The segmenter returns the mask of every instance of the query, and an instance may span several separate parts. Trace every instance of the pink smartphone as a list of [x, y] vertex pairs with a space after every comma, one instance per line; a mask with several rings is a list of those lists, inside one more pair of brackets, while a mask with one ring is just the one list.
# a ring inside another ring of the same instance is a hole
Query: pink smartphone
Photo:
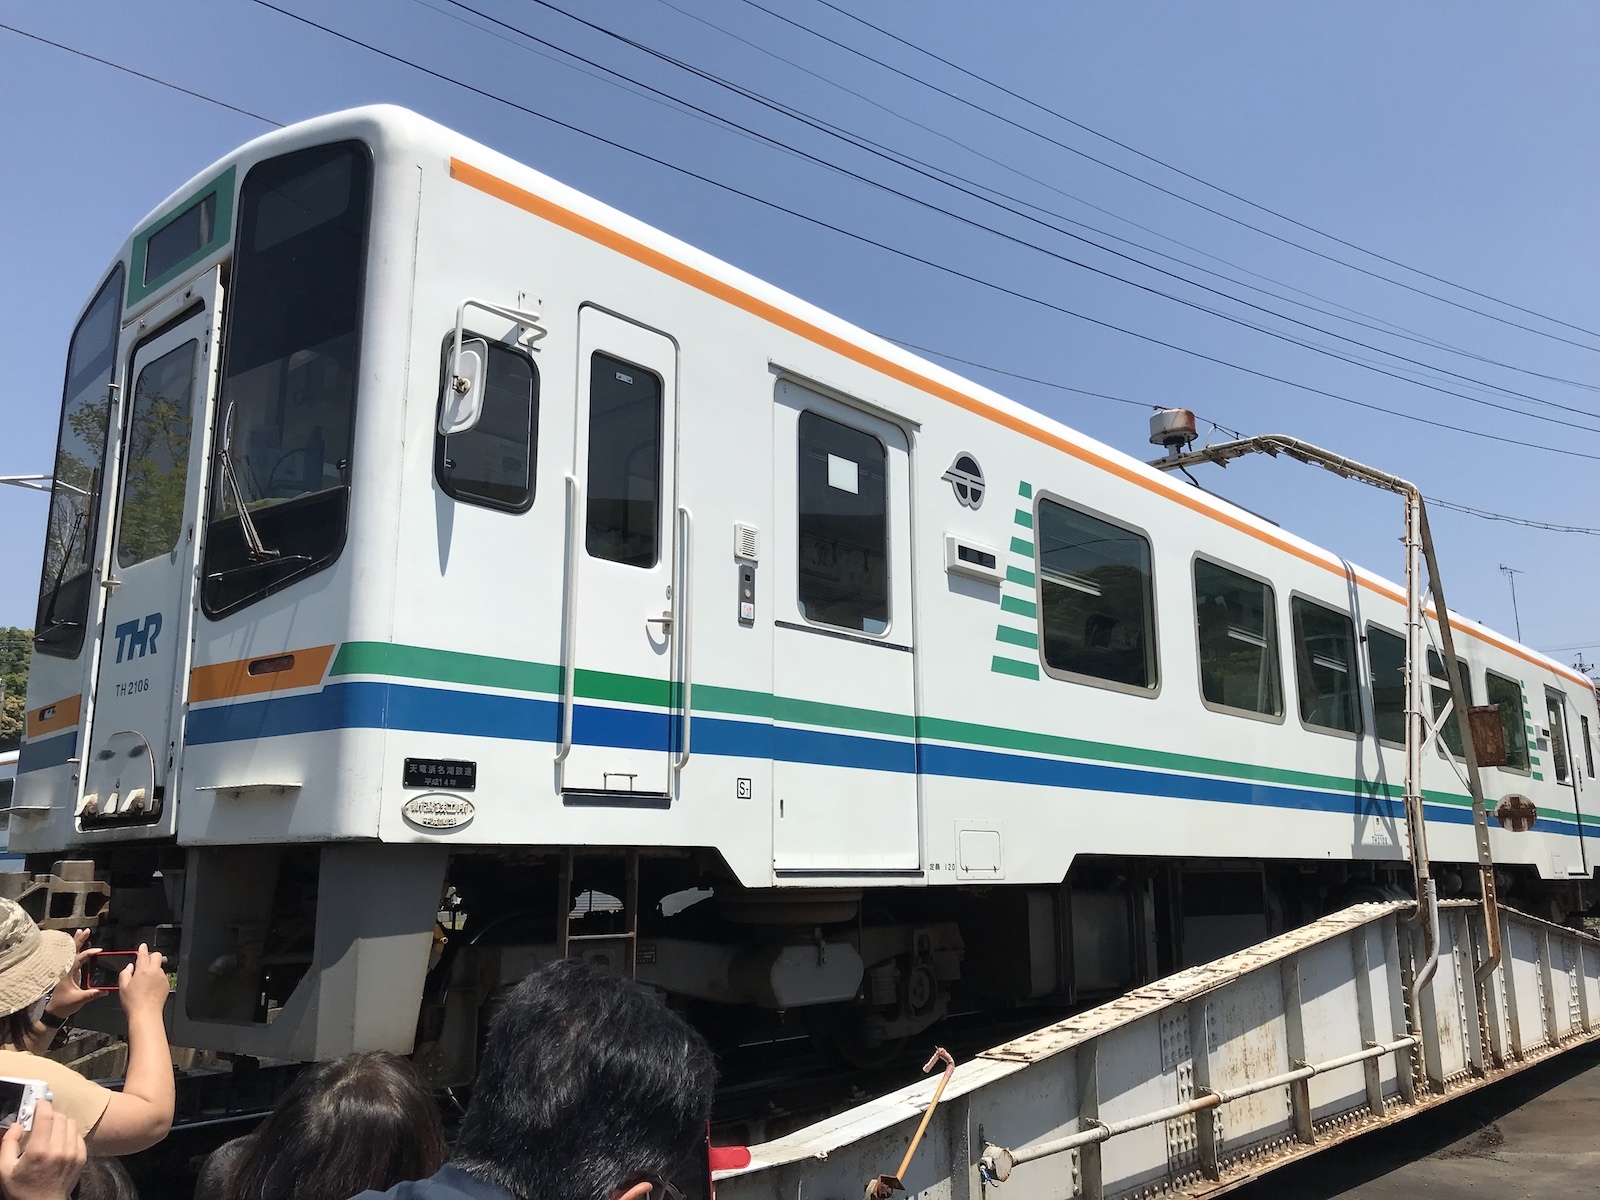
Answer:
[[96, 951], [84, 964], [81, 986], [87, 989], [106, 990], [119, 990], [119, 977], [123, 969], [137, 959], [137, 951]]

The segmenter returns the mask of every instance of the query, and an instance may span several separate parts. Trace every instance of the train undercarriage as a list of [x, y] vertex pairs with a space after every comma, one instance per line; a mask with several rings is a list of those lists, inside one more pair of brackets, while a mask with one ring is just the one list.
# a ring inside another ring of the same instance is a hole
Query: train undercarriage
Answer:
[[[180, 963], [174, 1038], [230, 1060], [313, 1058], [378, 1046], [409, 1051], [440, 1087], [470, 1082], [483, 1033], [505, 992], [538, 963], [569, 954], [634, 976], [683, 1011], [719, 1049], [806, 1035], [828, 1058], [870, 1067], [894, 1058], [905, 1041], [956, 1013], [1079, 1009], [1305, 924], [1351, 903], [1409, 898], [1410, 868], [1404, 863], [1079, 858], [1062, 884], [923, 888], [741, 888], [714, 852], [562, 850], [423, 853], [407, 847], [306, 845], [190, 850], [130, 846], [106, 851], [93, 862], [29, 862], [30, 871], [0, 879], [47, 926], [94, 925], [96, 943], [114, 949], [147, 942]], [[1590, 882], [1545, 882], [1530, 870], [1500, 867], [1501, 900], [1557, 924], [1574, 922], [1595, 902]], [[1475, 867], [1434, 864], [1443, 899], [1475, 896]], [[114, 1031], [118, 1011], [109, 1003], [86, 1010], [84, 1023]]]

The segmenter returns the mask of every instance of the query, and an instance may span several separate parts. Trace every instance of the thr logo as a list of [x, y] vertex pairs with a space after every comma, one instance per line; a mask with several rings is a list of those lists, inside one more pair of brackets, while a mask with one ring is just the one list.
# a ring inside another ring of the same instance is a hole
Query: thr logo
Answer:
[[129, 659], [157, 653], [157, 639], [162, 627], [162, 615], [158, 612], [145, 616], [142, 621], [137, 619], [119, 624], [114, 630], [117, 641], [117, 663], [121, 663], [125, 657]]

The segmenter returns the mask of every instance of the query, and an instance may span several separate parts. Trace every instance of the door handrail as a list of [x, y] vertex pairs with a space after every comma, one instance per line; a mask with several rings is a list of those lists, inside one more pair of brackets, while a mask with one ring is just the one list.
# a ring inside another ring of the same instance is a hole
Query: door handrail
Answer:
[[679, 639], [678, 651], [682, 701], [681, 745], [673, 769], [680, 772], [689, 761], [691, 753], [690, 733], [692, 704], [691, 657], [691, 637], [689, 613], [690, 583], [692, 576], [692, 547], [693, 525], [692, 511], [686, 506], [680, 504], [677, 509], [681, 550], [679, 557], [679, 581], [673, 592], [674, 627]]
[[568, 473], [565, 477], [568, 506], [566, 536], [566, 559], [563, 586], [563, 621], [561, 655], [561, 706], [559, 714], [558, 742], [555, 763], [561, 765], [572, 749], [575, 705], [576, 584], [578, 564], [579, 515], [582, 505], [582, 484], [576, 475]]

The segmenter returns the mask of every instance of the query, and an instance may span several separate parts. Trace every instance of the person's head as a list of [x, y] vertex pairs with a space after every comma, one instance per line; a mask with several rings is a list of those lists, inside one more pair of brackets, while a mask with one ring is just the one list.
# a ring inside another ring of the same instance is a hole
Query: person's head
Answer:
[[118, 1158], [90, 1157], [72, 1193], [72, 1200], [139, 1200], [138, 1192], [128, 1171]]
[[649, 1182], [669, 1174], [704, 1140], [715, 1080], [714, 1060], [701, 1035], [652, 995], [614, 974], [597, 971], [573, 959], [546, 964], [514, 987], [490, 1027], [473, 1093], [456, 1142], [455, 1164], [528, 1200], [639, 1200]]
[[73, 963], [77, 952], [72, 935], [59, 931], [43, 931], [21, 906], [12, 900], [0, 898], [0, 1042], [21, 1048], [37, 1023], [48, 995]]
[[445, 1159], [445, 1144], [437, 1106], [409, 1062], [391, 1053], [355, 1053], [333, 1062], [310, 1064], [299, 1074], [245, 1148], [234, 1167], [226, 1194], [229, 1200], [345, 1200], [365, 1190], [385, 1190], [402, 1181], [423, 1178], [436, 1172]]

